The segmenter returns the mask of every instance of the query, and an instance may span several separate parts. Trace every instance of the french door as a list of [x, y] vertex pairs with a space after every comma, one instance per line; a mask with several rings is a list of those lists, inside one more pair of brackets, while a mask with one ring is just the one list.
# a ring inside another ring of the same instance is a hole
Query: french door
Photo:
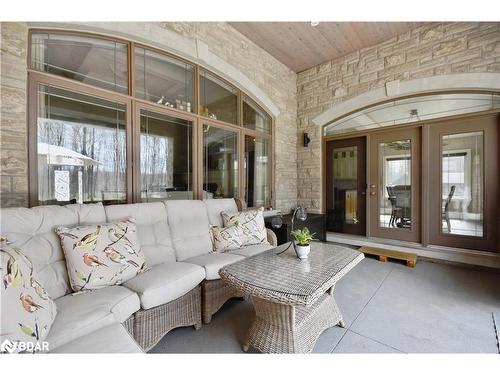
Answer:
[[428, 134], [429, 150], [429, 161], [426, 169], [429, 183], [429, 243], [439, 245], [489, 251], [498, 251], [498, 242], [500, 225], [498, 191], [499, 183], [498, 118], [495, 114], [471, 118], [450, 120], [430, 125]]
[[366, 137], [353, 138], [326, 142], [326, 164], [327, 168], [326, 181], [326, 189], [327, 193], [326, 198], [327, 230], [335, 232], [362, 235], [366, 235]]
[[421, 197], [421, 132], [420, 128], [384, 131], [369, 136], [369, 177], [368, 190], [370, 218], [370, 236], [417, 242], [421, 240], [421, 219], [420, 215]]

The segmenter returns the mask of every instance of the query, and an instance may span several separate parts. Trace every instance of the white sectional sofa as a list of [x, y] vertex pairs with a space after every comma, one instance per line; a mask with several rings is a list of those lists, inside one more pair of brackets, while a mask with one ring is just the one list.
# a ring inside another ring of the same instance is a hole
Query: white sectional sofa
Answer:
[[[31, 208], [5, 208], [0, 210], [1, 234], [10, 242], [21, 249], [31, 260], [49, 296], [56, 302], [58, 313], [47, 338], [51, 352], [69, 353], [104, 352], [140, 352], [149, 350], [169, 331], [176, 327], [193, 325], [197, 330], [202, 322], [209, 323], [213, 314], [230, 298], [240, 296], [237, 291], [223, 284], [217, 274], [221, 267], [269, 249], [276, 245], [276, 238], [272, 232], [268, 231], [269, 244], [255, 245], [222, 254], [213, 252], [209, 229], [211, 224], [222, 225], [221, 211], [234, 212], [238, 211], [237, 201], [233, 199], [215, 199], [205, 201], [185, 200], [105, 206], [101, 204], [93, 204], [58, 206], [43, 206]], [[64, 256], [59, 239], [53, 229], [59, 226], [68, 226], [118, 221], [130, 217], [135, 217], [140, 244], [145, 254], [148, 270], [119, 286], [111, 286], [84, 293], [71, 293]]]

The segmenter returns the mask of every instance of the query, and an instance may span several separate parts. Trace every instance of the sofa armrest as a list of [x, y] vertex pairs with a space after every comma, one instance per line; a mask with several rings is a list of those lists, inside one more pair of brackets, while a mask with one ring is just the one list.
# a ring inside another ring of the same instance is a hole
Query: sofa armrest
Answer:
[[277, 238], [276, 234], [271, 230], [272, 229], [266, 228], [267, 235], [267, 239], [270, 244], [274, 246], [277, 246]]

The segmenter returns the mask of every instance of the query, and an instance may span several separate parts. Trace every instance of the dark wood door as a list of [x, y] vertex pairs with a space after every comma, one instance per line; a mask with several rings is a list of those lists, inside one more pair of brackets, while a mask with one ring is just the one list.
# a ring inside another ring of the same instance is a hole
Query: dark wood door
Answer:
[[428, 169], [430, 207], [428, 220], [429, 224], [429, 243], [439, 245], [495, 252], [499, 252], [499, 225], [500, 221], [498, 192], [499, 184], [499, 130], [497, 114], [445, 121], [429, 125], [429, 153], [430, 161]]
[[390, 130], [375, 133], [369, 137], [370, 151], [369, 195], [370, 219], [370, 237], [377, 237], [415, 242], [420, 242], [421, 232], [421, 128], [411, 128], [410, 129]]
[[328, 231], [351, 234], [366, 235], [366, 141], [365, 137], [359, 137], [326, 142], [326, 225]]

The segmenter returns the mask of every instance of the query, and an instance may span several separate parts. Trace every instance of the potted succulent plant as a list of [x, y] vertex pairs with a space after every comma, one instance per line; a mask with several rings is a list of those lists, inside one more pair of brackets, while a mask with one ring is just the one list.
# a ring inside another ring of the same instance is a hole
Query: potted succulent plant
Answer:
[[305, 227], [302, 229], [297, 229], [290, 232], [290, 233], [294, 240], [295, 244], [295, 248], [298, 258], [303, 259], [307, 258], [310, 251], [310, 243], [314, 238], [315, 233], [310, 234], [309, 228]]

